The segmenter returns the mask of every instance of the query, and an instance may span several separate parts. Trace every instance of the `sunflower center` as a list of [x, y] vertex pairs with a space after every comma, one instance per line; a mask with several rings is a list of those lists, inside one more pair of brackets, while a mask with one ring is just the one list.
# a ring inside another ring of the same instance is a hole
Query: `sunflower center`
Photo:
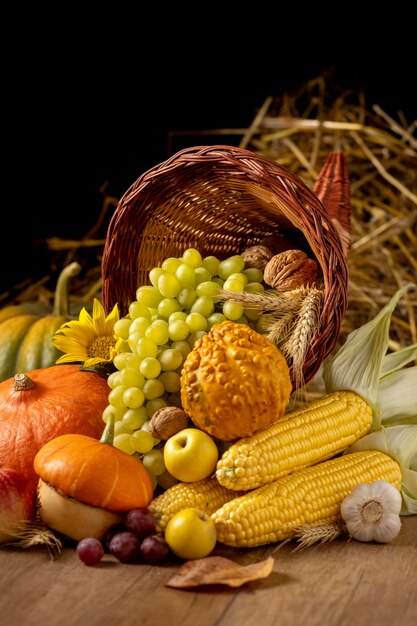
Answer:
[[87, 350], [89, 358], [100, 358], [106, 360], [110, 360], [110, 353], [111, 349], [115, 346], [116, 341], [113, 337], [102, 336], [100, 337], [95, 337], [89, 344]]

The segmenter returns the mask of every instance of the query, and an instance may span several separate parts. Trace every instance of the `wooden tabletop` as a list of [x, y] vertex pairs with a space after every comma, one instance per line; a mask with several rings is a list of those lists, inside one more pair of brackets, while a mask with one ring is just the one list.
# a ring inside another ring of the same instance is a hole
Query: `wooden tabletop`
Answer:
[[[361, 543], [340, 538], [328, 544], [317, 545], [294, 552], [295, 542], [284, 545], [274, 552], [275, 563], [273, 571], [267, 578], [248, 583], [238, 589], [217, 585], [184, 590], [167, 587], [165, 583], [178, 571], [181, 562], [173, 559], [159, 566], [140, 564], [122, 564], [107, 554], [97, 566], [88, 567], [79, 561], [73, 548], [66, 547], [56, 560], [52, 560], [44, 549], [23, 549], [1, 547], [0, 552], [0, 626], [154, 626], [367, 626], [417, 626], [417, 516], [404, 517], [400, 535], [390, 544]], [[214, 554], [228, 557], [241, 565], [260, 561], [271, 553], [277, 545], [254, 549], [236, 550], [217, 547]]]

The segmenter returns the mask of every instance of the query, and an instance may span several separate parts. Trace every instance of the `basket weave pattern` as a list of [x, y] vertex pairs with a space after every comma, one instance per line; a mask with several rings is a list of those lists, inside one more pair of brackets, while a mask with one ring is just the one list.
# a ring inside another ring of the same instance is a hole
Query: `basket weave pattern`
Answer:
[[328, 211], [315, 191], [307, 187], [299, 177], [284, 167], [262, 156], [243, 149], [221, 145], [187, 148], [141, 175], [122, 197], [109, 225], [102, 261], [103, 305], [108, 312], [117, 302], [121, 315], [125, 315], [139, 285], [149, 284], [148, 272], [169, 256], [180, 256], [187, 247], [195, 247], [204, 255], [214, 255], [221, 259], [240, 253], [247, 247], [265, 243], [276, 253], [287, 247], [302, 249], [319, 262], [322, 272], [325, 296], [319, 327], [313, 337], [306, 356], [304, 370], [304, 381], [308, 382], [317, 371], [322, 361], [335, 345], [347, 303], [347, 266], [341, 238], [334, 223], [337, 210]]

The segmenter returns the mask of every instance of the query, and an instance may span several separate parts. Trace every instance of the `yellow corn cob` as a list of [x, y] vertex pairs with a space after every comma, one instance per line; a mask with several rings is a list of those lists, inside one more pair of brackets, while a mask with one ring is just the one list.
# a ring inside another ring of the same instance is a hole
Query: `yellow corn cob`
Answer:
[[284, 418], [248, 437], [239, 440], [227, 449], [217, 463], [216, 476], [220, 484], [229, 489], [247, 491], [271, 482], [289, 473], [328, 459], [343, 451], [372, 429], [372, 411], [369, 405], [356, 393], [349, 391], [335, 391], [311, 403], [300, 409], [287, 414]]
[[219, 484], [215, 477], [205, 479], [200, 481], [187, 483], [183, 482], [177, 483], [155, 498], [148, 506], [156, 518], [157, 526], [156, 530], [161, 533], [165, 528], [170, 518], [178, 511], [184, 508], [193, 507], [204, 509], [207, 515], [210, 515], [227, 502], [238, 495], [235, 491], [229, 490]]
[[252, 547], [275, 542], [294, 536], [298, 527], [302, 524], [324, 522], [333, 522], [341, 519], [340, 506], [344, 498], [359, 484], [372, 482], [376, 480], [385, 480], [401, 490], [401, 472], [399, 464], [385, 453], [373, 450], [347, 454], [293, 473], [236, 498], [225, 504], [211, 516], [215, 523], [218, 541], [229, 546], [238, 547]]

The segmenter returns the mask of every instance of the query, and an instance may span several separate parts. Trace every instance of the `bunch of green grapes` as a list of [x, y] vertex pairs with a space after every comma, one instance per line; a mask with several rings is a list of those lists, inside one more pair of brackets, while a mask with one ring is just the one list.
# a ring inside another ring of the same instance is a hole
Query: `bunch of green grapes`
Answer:
[[154, 482], [164, 487], [169, 486], [170, 478], [165, 469], [163, 457], [163, 442], [155, 439], [149, 431], [149, 422], [155, 411], [164, 406], [181, 406], [180, 393], [180, 378], [183, 362], [193, 347], [196, 340], [208, 332], [213, 325], [228, 319], [255, 327], [259, 314], [233, 301], [221, 302], [217, 295], [221, 288], [238, 292], [260, 292], [264, 291], [262, 271], [254, 268], [245, 268], [244, 258], [237, 254], [220, 261], [216, 256], [202, 257], [196, 248], [188, 248], [180, 258], [169, 257], [149, 272], [150, 285], [144, 285], [137, 288], [136, 299], [129, 306], [129, 313], [115, 324], [118, 352], [113, 361], [116, 371], [109, 376], [109, 404], [102, 415], [105, 423], [112, 412], [115, 420], [114, 445], [129, 454], [138, 456], [147, 468]]

